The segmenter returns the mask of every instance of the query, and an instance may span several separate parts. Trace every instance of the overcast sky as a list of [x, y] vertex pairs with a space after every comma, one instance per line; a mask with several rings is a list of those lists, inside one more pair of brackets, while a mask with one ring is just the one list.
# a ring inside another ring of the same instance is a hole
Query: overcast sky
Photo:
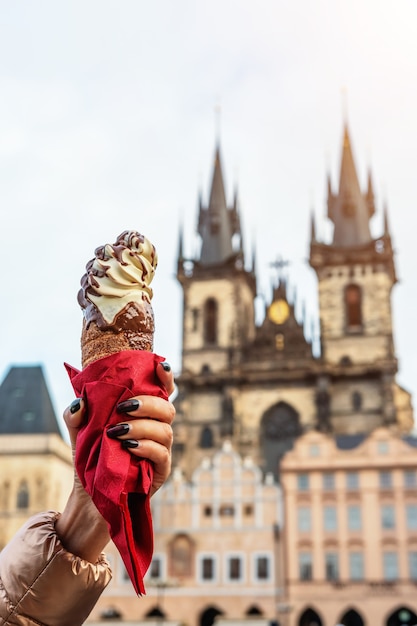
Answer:
[[198, 192], [207, 200], [217, 136], [220, 140], [228, 200], [238, 188], [247, 257], [256, 245], [260, 298], [269, 298], [274, 274], [269, 264], [280, 256], [291, 262], [286, 271], [291, 293], [296, 290], [300, 310], [304, 300], [308, 314], [307, 333], [317, 324], [316, 278], [307, 263], [311, 212], [315, 212], [318, 236], [328, 241], [331, 230], [325, 218], [326, 176], [330, 172], [336, 190], [344, 120], [348, 122], [359, 179], [364, 189], [369, 166], [373, 172], [377, 209], [372, 225], [375, 237], [382, 232], [382, 207], [387, 204], [399, 280], [393, 291], [393, 310], [400, 383], [417, 397], [416, 278], [417, 170], [417, 0], [213, 0], [209, 2], [180, 0], [37, 0], [1, 2], [0, 21], [0, 215], [2, 278], [0, 332], [0, 379], [13, 364], [42, 364], [58, 414], [74, 398], [62, 362], [80, 367], [79, 341], [82, 317], [76, 298], [84, 268], [97, 246], [112, 241], [125, 229], [141, 230], [157, 247], [160, 262], [153, 285], [157, 330], [155, 347], [180, 371], [182, 293], [175, 279], [179, 223], [184, 223], [186, 254], [194, 255]]

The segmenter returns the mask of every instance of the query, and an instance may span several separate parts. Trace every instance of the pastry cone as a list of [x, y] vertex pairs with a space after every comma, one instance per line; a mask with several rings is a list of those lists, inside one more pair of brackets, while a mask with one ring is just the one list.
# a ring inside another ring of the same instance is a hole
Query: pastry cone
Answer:
[[154, 246], [142, 235], [135, 231], [124, 231], [112, 245], [107, 244], [96, 249], [95, 258], [88, 262], [85, 273], [81, 280], [81, 288], [78, 294], [78, 301], [84, 313], [81, 341], [81, 356], [83, 369], [93, 362], [97, 360], [125, 350], [153, 351], [154, 317], [151, 301], [153, 293], [150, 287], [157, 265], [157, 256]]

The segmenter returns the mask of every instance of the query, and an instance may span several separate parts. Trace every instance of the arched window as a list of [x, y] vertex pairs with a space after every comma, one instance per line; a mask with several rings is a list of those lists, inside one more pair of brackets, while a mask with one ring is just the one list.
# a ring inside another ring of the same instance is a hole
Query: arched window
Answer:
[[204, 340], [206, 344], [212, 344], [212, 345], [217, 343], [218, 323], [218, 306], [216, 301], [213, 297], [206, 300], [204, 307]]
[[346, 611], [340, 620], [340, 624], [343, 626], [364, 626], [364, 622], [360, 614], [354, 609], [351, 609]]
[[204, 449], [213, 448], [214, 443], [213, 442], [213, 433], [211, 428], [207, 426], [202, 429], [200, 439], [200, 448]]
[[354, 330], [359, 331], [362, 327], [362, 294], [361, 289], [358, 285], [350, 284], [345, 288], [345, 306], [346, 326], [347, 330]]
[[193, 572], [194, 548], [192, 540], [186, 535], [180, 534], [173, 539], [169, 547], [170, 563], [170, 573], [173, 577], [177, 576], [178, 577], [191, 576]]
[[323, 626], [323, 623], [317, 612], [313, 609], [309, 608], [302, 613], [298, 622], [298, 626]]
[[0, 508], [5, 511], [8, 510], [9, 506], [10, 484], [8, 481], [5, 481], [1, 487], [0, 492]]
[[16, 505], [18, 509], [25, 509], [29, 508], [29, 491], [28, 487], [27, 482], [23, 480], [20, 484], [17, 494]]
[[357, 411], [361, 410], [362, 406], [362, 395], [359, 391], [354, 391], [352, 394], [352, 408], [356, 411]]
[[279, 474], [279, 463], [283, 455], [292, 448], [295, 438], [301, 434], [301, 427], [298, 413], [289, 404], [280, 402], [266, 411], [263, 416], [261, 422], [261, 442], [262, 456], [264, 460], [264, 472], [271, 472], [277, 479]]

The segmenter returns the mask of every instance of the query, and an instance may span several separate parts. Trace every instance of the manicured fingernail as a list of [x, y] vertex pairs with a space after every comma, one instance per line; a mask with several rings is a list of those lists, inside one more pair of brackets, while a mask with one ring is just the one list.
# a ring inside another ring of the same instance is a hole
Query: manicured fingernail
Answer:
[[121, 443], [123, 448], [137, 448], [140, 446], [140, 442], [136, 440], [130, 439], [126, 439], [128, 440], [123, 440]]
[[77, 398], [70, 404], [69, 409], [71, 414], [73, 414], [80, 410], [81, 404], [81, 398]]
[[162, 368], [167, 372], [171, 371], [171, 367], [170, 364], [165, 361], [161, 363]]
[[131, 399], [120, 403], [117, 405], [116, 409], [118, 413], [125, 413], [130, 412], [136, 410], [140, 407], [141, 404], [139, 400], [135, 399]]
[[108, 428], [106, 433], [109, 438], [114, 439], [115, 439], [120, 436], [124, 435], [128, 433], [131, 427], [127, 424], [118, 424], [114, 426], [109, 428]]

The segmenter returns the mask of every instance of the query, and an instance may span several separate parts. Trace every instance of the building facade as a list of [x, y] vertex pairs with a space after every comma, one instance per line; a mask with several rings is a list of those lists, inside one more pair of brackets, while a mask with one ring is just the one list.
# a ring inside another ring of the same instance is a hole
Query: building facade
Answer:
[[346, 626], [384, 625], [393, 626], [413, 625], [417, 623], [417, 439], [395, 435], [390, 428], [377, 428], [366, 437], [343, 436], [335, 438], [316, 431], [310, 431], [297, 440], [292, 450], [286, 454], [281, 464], [281, 482], [284, 494], [285, 525], [284, 530], [286, 585], [285, 597], [288, 608], [288, 626], [309, 626], [314, 622], [319, 626], [342, 624]]
[[0, 387], [0, 551], [31, 514], [44, 510], [62, 510], [73, 484], [73, 473], [72, 454], [69, 446], [63, 439], [55, 413], [53, 409], [42, 368], [38, 366], [19, 367], [11, 367]]
[[283, 593], [282, 544], [280, 540], [282, 525], [282, 511], [281, 490], [270, 474], [265, 477], [250, 458], [242, 459], [232, 448], [230, 442], [226, 442], [212, 457], [205, 458], [193, 473], [191, 482], [186, 479], [179, 468], [175, 469], [171, 481], [152, 498], [152, 509], [155, 537], [155, 550], [152, 563], [145, 582], [147, 594], [138, 601], [119, 555], [113, 548], [108, 548], [115, 577], [91, 615], [92, 621], [117, 615], [121, 618], [144, 622], [159, 619], [165, 623], [174, 619], [184, 624], [211, 625], [217, 616], [243, 620], [253, 617], [268, 619], [273, 615]]

